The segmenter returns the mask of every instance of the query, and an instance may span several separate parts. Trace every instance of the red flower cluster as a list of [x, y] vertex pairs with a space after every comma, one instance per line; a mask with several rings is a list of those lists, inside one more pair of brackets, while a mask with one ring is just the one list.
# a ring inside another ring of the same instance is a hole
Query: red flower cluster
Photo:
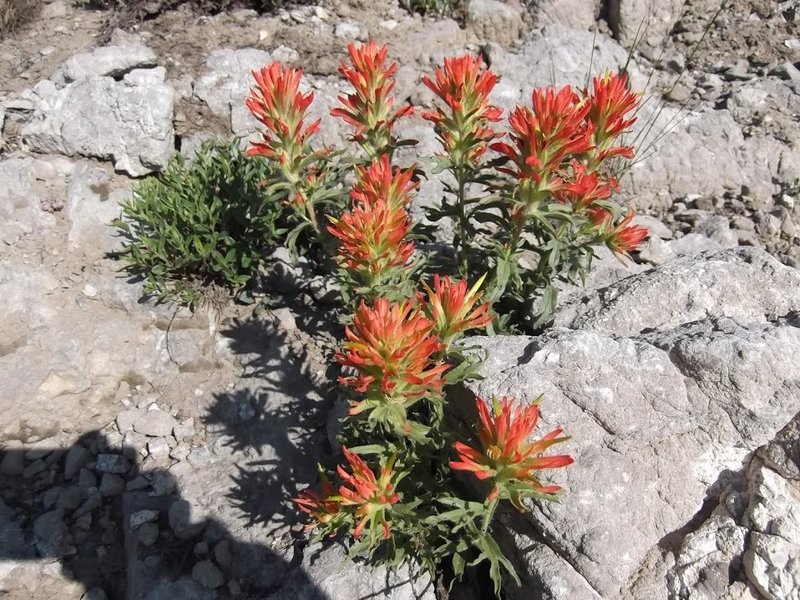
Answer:
[[631, 146], [613, 146], [615, 139], [630, 128], [635, 123], [636, 118], [628, 115], [635, 112], [639, 102], [639, 96], [630, 90], [628, 84], [628, 79], [626, 75], [615, 75], [607, 71], [604, 75], [593, 78], [593, 90], [592, 95], [585, 91], [584, 96], [588, 98], [590, 107], [588, 118], [593, 124], [593, 142], [597, 150], [597, 159], [598, 163], [612, 156], [620, 155], [626, 158], [633, 158], [635, 152]]
[[575, 212], [581, 213], [595, 206], [597, 201], [608, 199], [613, 193], [619, 189], [619, 184], [614, 177], [603, 178], [597, 171], [588, 172], [585, 166], [576, 160], [572, 160], [572, 177], [566, 180], [555, 195], [558, 200], [572, 206]]
[[334, 498], [336, 490], [321, 470], [322, 486], [321, 494], [314, 491], [310, 488], [303, 490], [298, 497], [293, 499], [299, 509], [307, 514], [312, 518], [312, 522], [306, 525], [306, 530], [312, 529], [319, 524], [326, 524], [332, 521], [340, 512], [339, 502]]
[[354, 205], [360, 204], [367, 205], [372, 204], [383, 199], [391, 209], [405, 209], [411, 201], [411, 193], [417, 188], [417, 184], [414, 180], [414, 168], [403, 170], [393, 169], [388, 156], [384, 154], [378, 160], [374, 161], [367, 167], [359, 167], [357, 173], [357, 179], [351, 192]]
[[385, 65], [388, 51], [386, 46], [379, 47], [373, 40], [360, 46], [351, 43], [348, 47], [351, 66], [342, 63], [338, 71], [356, 88], [354, 93], [340, 96], [339, 100], [345, 107], [332, 109], [331, 114], [356, 127], [352, 139], [361, 145], [372, 159], [391, 150], [393, 124], [399, 119], [413, 113], [413, 108], [409, 105], [395, 110], [392, 92], [395, 85], [393, 77], [397, 69], [396, 63]]
[[600, 207], [591, 210], [591, 217], [595, 222], [599, 230], [601, 237], [609, 248], [618, 254], [625, 255], [639, 247], [644, 239], [649, 235], [648, 229], [644, 227], [630, 224], [635, 212], [630, 208], [625, 217], [614, 226], [612, 216], [607, 210]]
[[600, 168], [604, 161], [615, 156], [633, 158], [633, 149], [629, 146], [615, 145], [617, 138], [629, 129], [636, 119], [632, 115], [638, 105], [639, 96], [629, 90], [627, 76], [608, 73], [594, 79], [591, 92], [587, 89], [580, 94], [571, 87], [539, 89], [533, 91], [531, 108], [518, 106], [509, 117], [511, 143], [497, 142], [490, 147], [505, 156], [510, 164], [498, 169], [517, 179], [514, 198], [516, 215], [530, 215], [537, 211], [539, 203], [551, 196], [572, 207], [575, 213], [584, 215], [597, 236], [616, 252], [624, 254], [638, 247], [646, 235], [646, 229], [627, 226], [630, 219], [615, 225], [612, 214], [600, 203], [620, 187], [615, 179], [604, 174]]
[[[443, 376], [448, 366], [436, 360], [436, 356], [443, 348], [434, 331], [434, 323], [423, 315], [414, 301], [406, 300], [391, 304], [386, 298], [377, 298], [372, 309], [362, 302], [356, 311], [352, 325], [345, 328], [346, 339], [342, 351], [336, 355], [336, 359], [341, 365], [354, 368], [359, 374], [355, 376], [339, 378], [340, 383], [366, 395], [368, 400], [379, 400], [409, 405], [428, 395], [441, 393], [444, 382]], [[349, 413], [357, 414], [369, 406], [363, 402], [355, 402]]]
[[484, 328], [492, 322], [493, 318], [490, 312], [490, 303], [476, 305], [481, 295], [478, 291], [486, 276], [481, 277], [473, 287], [468, 290], [466, 281], [455, 281], [447, 277], [442, 278], [435, 273], [433, 289], [423, 282], [424, 287], [427, 293], [427, 302], [420, 293], [418, 300], [431, 320], [435, 325], [435, 331], [446, 348], [464, 332], [470, 329]]
[[384, 155], [367, 167], [358, 169], [356, 182], [351, 193], [354, 208], [337, 219], [330, 217], [331, 224], [327, 229], [339, 242], [338, 261], [341, 266], [349, 270], [352, 276], [370, 288], [403, 274], [414, 253], [413, 242], [405, 241], [411, 227], [411, 221], [405, 207], [410, 201], [410, 194], [417, 185], [412, 181], [413, 170], [393, 170], [388, 157]]
[[492, 145], [492, 149], [508, 157], [514, 168], [505, 167], [500, 170], [522, 180], [533, 180], [537, 185], [538, 191], [552, 193], [558, 191], [562, 182], [560, 172], [566, 159], [585, 153], [592, 149], [591, 135], [593, 126], [586, 119], [590, 107], [568, 85], [557, 92], [551, 88], [534, 90], [532, 96], [533, 109], [517, 106], [509, 118], [513, 145], [499, 142]]
[[300, 69], [283, 68], [279, 63], [275, 62], [253, 73], [256, 83], [245, 103], [253, 115], [267, 128], [262, 134], [263, 141], [259, 143], [252, 143], [246, 153], [250, 155], [262, 155], [279, 162], [291, 183], [297, 183], [300, 174], [298, 162], [309, 153], [305, 146], [307, 138], [319, 130], [319, 119], [306, 127], [304, 121], [306, 112], [314, 97], [313, 93], [303, 94], [298, 90], [302, 73]]
[[337, 472], [344, 484], [339, 488], [341, 506], [355, 506], [355, 516], [360, 519], [354, 531], [354, 538], [359, 539], [366, 525], [371, 522], [379, 521], [383, 531], [383, 538], [387, 540], [390, 536], [390, 531], [385, 512], [400, 499], [399, 494], [393, 492], [395, 488], [393, 468], [393, 460], [389, 460], [382, 468], [380, 474], [377, 478], [370, 468], [359, 456], [343, 447], [344, 455], [351, 467], [352, 474], [348, 473], [342, 466], [337, 466]]
[[422, 79], [423, 83], [445, 102], [449, 111], [438, 109], [434, 112], [423, 113], [422, 117], [434, 123], [441, 142], [447, 154], [456, 165], [472, 164], [485, 152], [489, 143], [499, 135], [488, 124], [501, 120], [502, 110], [489, 104], [489, 95], [498, 80], [498, 76], [489, 70], [481, 71], [482, 59], [475, 55], [463, 55], [458, 57], [445, 58], [444, 68], [437, 68], [434, 73], [435, 81], [425, 75]]
[[378, 477], [362, 458], [347, 448], [343, 448], [343, 454], [350, 468], [351, 473], [339, 464], [336, 470], [342, 483], [337, 492], [323, 474], [321, 494], [309, 489], [303, 490], [298, 497], [293, 499], [299, 509], [311, 517], [312, 521], [305, 529], [312, 529], [318, 525], [325, 525], [339, 519], [340, 525], [349, 518], [352, 510], [352, 518], [357, 522], [353, 534], [356, 539], [360, 538], [365, 528], [369, 525], [374, 544], [375, 532], [379, 526], [384, 540], [390, 538], [390, 529], [386, 513], [400, 499], [400, 495], [394, 492], [398, 478], [393, 470], [393, 460], [389, 460], [383, 466]]
[[510, 398], [504, 397], [499, 402], [493, 401], [494, 407], [491, 414], [484, 399], [476, 398], [476, 406], [479, 415], [478, 432], [480, 443], [479, 450], [458, 441], [454, 444], [460, 460], [450, 462], [450, 467], [455, 470], [471, 471], [480, 480], [493, 479], [494, 487], [487, 499], [493, 500], [499, 497], [507, 497], [521, 509], [521, 498], [526, 495], [535, 496], [551, 496], [561, 489], [558, 485], [543, 485], [535, 473], [540, 470], [564, 467], [574, 462], [572, 457], [565, 455], [542, 456], [543, 452], [553, 445], [568, 439], [561, 436], [563, 429], [556, 429], [537, 441], [529, 440], [539, 420], [539, 405], [535, 403], [525, 406], [515, 405]]
[[338, 259], [341, 265], [346, 267], [359, 276], [367, 285], [377, 283], [384, 277], [391, 273], [393, 269], [407, 265], [414, 252], [413, 242], [404, 242], [411, 225], [407, 213], [403, 210], [393, 209], [382, 199], [369, 204], [358, 204], [350, 212], [344, 213], [339, 220], [329, 216], [332, 225], [328, 226], [328, 231], [339, 240]]

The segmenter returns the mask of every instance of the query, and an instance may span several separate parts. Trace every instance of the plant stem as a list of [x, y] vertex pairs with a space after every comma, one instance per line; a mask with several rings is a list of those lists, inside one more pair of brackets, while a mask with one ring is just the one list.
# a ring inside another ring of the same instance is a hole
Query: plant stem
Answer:
[[458, 185], [457, 206], [458, 210], [457, 233], [457, 237], [459, 243], [456, 249], [459, 274], [462, 278], [468, 278], [468, 259], [469, 243], [468, 239], [469, 229], [469, 223], [466, 214], [465, 190], [466, 180], [466, 170], [463, 165], [459, 165], [454, 170]]
[[485, 515], [484, 521], [482, 529], [483, 533], [487, 533], [497, 507], [499, 503], [499, 499], [496, 497], [490, 501], [487, 511]]

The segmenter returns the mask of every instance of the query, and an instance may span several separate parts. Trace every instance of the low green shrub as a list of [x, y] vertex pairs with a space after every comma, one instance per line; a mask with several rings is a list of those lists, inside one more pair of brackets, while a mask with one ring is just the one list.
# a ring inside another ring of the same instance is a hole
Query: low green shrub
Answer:
[[271, 249], [281, 242], [284, 231], [280, 226], [282, 203], [264, 190], [275, 180], [274, 167], [262, 159], [247, 158], [236, 141], [228, 144], [208, 142], [201, 147], [193, 163], [189, 163], [180, 155], [175, 157], [164, 172], [141, 182], [135, 190], [133, 197], [122, 206], [122, 215], [112, 223], [125, 240], [121, 256], [127, 263], [127, 272], [145, 279], [145, 291], [164, 301], [176, 300], [193, 307], [201, 301], [205, 287], [221, 287], [235, 293], [243, 289]]
[[400, 0], [400, 6], [411, 13], [427, 14], [445, 16], [456, 16], [460, 17], [464, 15], [468, 4], [468, 0]]

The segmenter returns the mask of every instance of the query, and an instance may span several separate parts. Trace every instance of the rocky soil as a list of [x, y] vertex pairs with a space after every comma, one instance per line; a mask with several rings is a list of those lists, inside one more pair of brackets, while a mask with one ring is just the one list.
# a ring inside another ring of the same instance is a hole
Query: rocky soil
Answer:
[[[245, 9], [207, 17], [179, 8], [121, 30], [109, 30], [113, 15], [56, 0], [45, 3], [37, 21], [0, 42], [0, 428], [0, 596], [16, 599], [389, 598], [435, 598], [434, 585], [411, 566], [391, 575], [344, 561], [343, 547], [308, 545], [289, 497], [316, 480], [316, 464], [336, 462], [331, 435], [335, 396], [329, 370], [337, 330], [326, 320], [327, 283], [276, 255], [268, 277], [286, 301], [282, 309], [255, 309], [222, 300], [193, 314], [142, 299], [140, 283], [129, 281], [109, 254], [119, 243], [108, 224], [139, 178], [160, 170], [175, 150], [188, 155], [209, 135], [248, 136], [257, 128], [243, 105], [251, 70], [275, 59], [304, 68], [325, 144], [342, 140], [344, 128], [327, 115], [343, 85], [336, 70], [349, 42], [371, 38], [386, 42], [399, 63], [397, 95], [417, 107], [431, 106], [432, 97], [417, 79], [448, 54], [479, 50], [502, 77], [494, 101], [505, 109], [526, 100], [533, 85], [584, 83], [588, 73], [625, 65], [646, 100], [633, 136], [640, 158], [622, 179], [624, 202], [638, 209], [652, 237], [628, 268], [604, 256], [584, 289], [566, 289], [554, 330], [542, 336], [474, 339], [489, 350], [484, 379], [463, 395], [468, 408], [471, 394], [544, 395], [545, 425], [564, 425], [576, 463], [559, 482], [569, 488], [562, 503], [504, 515], [500, 538], [524, 575], [524, 587], [505, 586], [506, 599], [554, 598], [798, 599], [800, 584], [800, 222], [800, 2], [729, 0], [713, 22], [717, 0], [531, 0], [472, 0], [468, 24], [410, 15], [394, 2], [329, 1], [264, 16]], [[417, 118], [405, 122], [403, 134], [418, 139], [420, 155], [437, 151], [434, 134]], [[421, 186], [419, 203], [441, 192], [434, 177]], [[465, 586], [454, 597], [476, 597]]]

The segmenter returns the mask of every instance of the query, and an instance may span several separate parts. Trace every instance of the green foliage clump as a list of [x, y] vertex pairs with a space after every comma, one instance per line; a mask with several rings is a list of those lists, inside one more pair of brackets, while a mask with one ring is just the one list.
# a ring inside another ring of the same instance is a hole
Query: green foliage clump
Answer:
[[159, 301], [179, 301], [193, 307], [202, 299], [202, 289], [207, 286], [222, 287], [234, 293], [243, 289], [271, 249], [279, 243], [284, 232], [280, 227], [281, 202], [264, 191], [275, 178], [274, 168], [262, 159], [246, 157], [235, 140], [228, 144], [207, 142], [200, 148], [194, 161], [190, 164], [180, 155], [176, 156], [162, 174], [144, 180], [137, 188], [132, 198], [122, 205], [122, 216], [112, 223], [126, 240], [121, 254], [131, 275], [145, 278], [145, 291], [156, 296]]
[[426, 14], [444, 16], [453, 16], [462, 17], [466, 12], [468, 0], [401, 0], [400, 5], [406, 10], [412, 13]]

